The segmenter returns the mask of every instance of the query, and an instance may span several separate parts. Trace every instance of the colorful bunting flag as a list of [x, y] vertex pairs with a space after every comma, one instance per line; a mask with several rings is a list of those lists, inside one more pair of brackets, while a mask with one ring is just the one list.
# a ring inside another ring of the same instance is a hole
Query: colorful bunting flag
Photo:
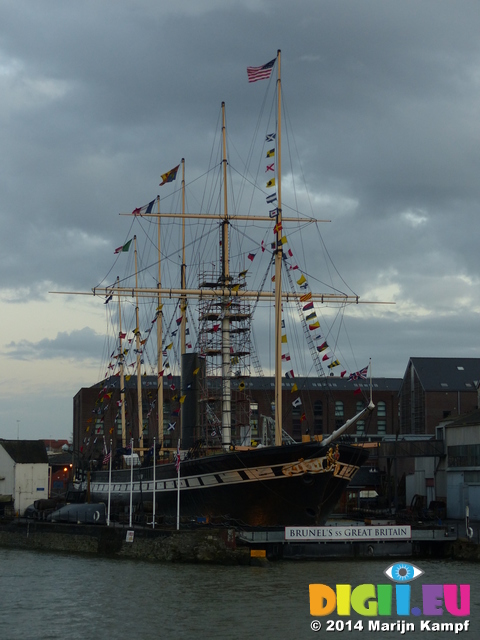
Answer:
[[160, 186], [162, 186], [167, 183], [169, 183], [175, 180], [177, 175], [178, 170], [180, 165], [178, 165], [171, 170], [161, 175], [162, 183], [161, 181]]
[[117, 254], [123, 252], [128, 252], [132, 241], [132, 239], [131, 238], [128, 242], [121, 246], [116, 249], [115, 248], [114, 254]]
[[155, 200], [154, 200], [143, 206], [144, 207], [137, 208], [132, 211], [132, 215], [141, 215], [147, 213], [151, 213]]
[[331, 369], [335, 367], [340, 365], [340, 363], [337, 359], [330, 364], [328, 366], [329, 369]]
[[275, 186], [275, 178], [271, 178], [266, 184], [266, 188], [270, 188]]

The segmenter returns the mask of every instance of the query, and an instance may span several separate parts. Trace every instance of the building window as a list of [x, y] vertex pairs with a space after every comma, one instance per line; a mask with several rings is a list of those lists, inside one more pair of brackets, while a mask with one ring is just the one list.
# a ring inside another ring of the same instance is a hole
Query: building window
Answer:
[[386, 403], [383, 401], [379, 401], [377, 404], [377, 416], [382, 418], [386, 417]]
[[358, 413], [362, 411], [365, 407], [364, 403], [362, 401], [358, 401], [356, 404], [356, 412]]
[[335, 417], [343, 417], [344, 415], [344, 406], [342, 401], [335, 401]]
[[292, 422], [292, 437], [297, 440], [301, 440], [301, 423], [300, 418], [293, 417]]
[[95, 435], [103, 435], [104, 433], [104, 424], [103, 419], [96, 419], [95, 422]]
[[356, 430], [357, 434], [364, 434], [365, 430], [365, 421], [363, 420], [358, 420], [356, 424]]
[[386, 420], [382, 419], [378, 419], [380, 420], [377, 420], [377, 429], [378, 435], [385, 435], [386, 433]]
[[321, 400], [317, 400], [314, 402], [313, 413], [314, 423], [313, 425], [314, 435], [321, 435], [323, 432], [323, 404]]
[[250, 403], [250, 418], [251, 436], [258, 436], [258, 426], [259, 416], [258, 403]]
[[476, 467], [480, 466], [480, 444], [472, 444], [468, 445], [454, 445], [448, 447], [448, 467]]

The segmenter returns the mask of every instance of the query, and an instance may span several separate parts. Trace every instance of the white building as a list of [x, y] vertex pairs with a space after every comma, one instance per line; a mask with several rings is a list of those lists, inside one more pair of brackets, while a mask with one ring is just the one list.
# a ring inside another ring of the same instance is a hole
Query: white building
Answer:
[[41, 498], [48, 498], [49, 476], [49, 467], [45, 444], [42, 440], [6, 440], [0, 439], [0, 498], [4, 502], [9, 501], [8, 498], [13, 501], [15, 511], [22, 515], [26, 507]]
[[443, 437], [446, 448], [446, 456], [438, 467], [437, 472], [437, 482], [446, 487], [447, 507], [447, 517], [455, 519], [461, 519], [465, 517], [465, 509], [468, 504], [470, 511], [470, 517], [472, 521], [480, 522], [480, 410], [477, 409], [449, 423], [437, 427], [437, 437]]

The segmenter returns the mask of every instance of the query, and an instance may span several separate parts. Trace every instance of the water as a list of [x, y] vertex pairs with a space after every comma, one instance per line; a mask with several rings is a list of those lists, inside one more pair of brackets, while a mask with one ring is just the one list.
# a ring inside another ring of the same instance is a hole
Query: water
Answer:
[[[410, 616], [402, 619], [415, 622], [416, 630], [401, 636], [400, 631], [368, 632], [368, 618], [363, 618], [364, 631], [327, 631], [324, 618], [322, 631], [316, 633], [311, 630], [308, 583], [323, 583], [334, 587], [336, 583], [349, 583], [355, 586], [366, 582], [379, 583], [389, 582], [382, 573], [392, 563], [387, 560], [295, 562], [272, 563], [267, 568], [160, 564], [123, 560], [0, 549], [0, 639], [5, 640], [88, 640], [99, 638], [110, 640], [190, 639], [274, 639], [357, 638], [376, 637], [384, 639], [405, 637], [420, 638], [426, 634], [420, 631], [420, 619]], [[417, 603], [422, 583], [469, 583], [471, 587], [470, 637], [479, 637], [480, 619], [480, 565], [453, 561], [422, 560], [413, 562], [426, 573], [412, 583], [412, 605]], [[438, 622], [464, 621], [446, 614], [437, 618]], [[452, 638], [453, 632], [437, 632], [435, 638]], [[381, 621], [400, 619], [394, 615]], [[352, 624], [360, 618], [352, 616]]]

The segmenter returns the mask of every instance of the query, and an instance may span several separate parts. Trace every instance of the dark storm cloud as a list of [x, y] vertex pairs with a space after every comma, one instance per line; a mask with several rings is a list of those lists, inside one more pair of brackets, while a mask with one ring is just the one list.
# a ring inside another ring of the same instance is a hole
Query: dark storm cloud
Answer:
[[35, 342], [29, 341], [25, 339], [17, 342], [13, 341], [7, 344], [5, 348], [4, 355], [9, 358], [13, 358], [19, 360], [50, 360], [58, 358], [74, 359], [78, 363], [85, 361], [97, 359], [102, 352], [102, 348], [104, 343], [104, 337], [97, 334], [87, 327], [83, 329], [70, 332], [59, 332], [54, 339], [45, 339]]

